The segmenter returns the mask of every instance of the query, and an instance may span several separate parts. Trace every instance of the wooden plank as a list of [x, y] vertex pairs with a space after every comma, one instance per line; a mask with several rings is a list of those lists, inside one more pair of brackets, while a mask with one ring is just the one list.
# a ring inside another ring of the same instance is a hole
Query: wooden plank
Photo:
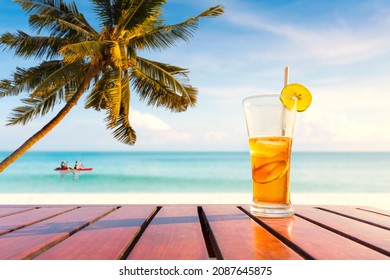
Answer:
[[84, 207], [73, 210], [54, 217], [9, 233], [0, 237], [0, 259], [6, 260], [17, 259], [27, 259], [32, 258], [41, 252], [65, 239], [74, 232], [80, 229], [104, 215], [113, 210], [113, 207], [105, 206], [100, 207]]
[[348, 206], [322, 206], [317, 208], [329, 211], [361, 221], [372, 225], [380, 227], [385, 229], [390, 230], [390, 216], [383, 215], [376, 212], [366, 211], [362, 209], [354, 207]]
[[[59, 214], [70, 210], [76, 208], [71, 206], [65, 207], [55, 207], [41, 208], [23, 212], [9, 216], [4, 217], [0, 219], [0, 235], [3, 235], [7, 233], [18, 229], [32, 224], [52, 217]], [[17, 209], [19, 208], [14, 208]]]
[[164, 260], [174, 260], [207, 259], [209, 258], [206, 245], [204, 240], [197, 210], [197, 206], [191, 205], [171, 205], [162, 207], [153, 219], [130, 253], [127, 259], [143, 260], [145, 259]]
[[148, 217], [156, 210], [156, 206], [144, 205], [125, 206], [118, 209], [66, 239], [62, 242], [44, 252], [34, 259], [39, 259], [76, 260], [101, 260], [120, 259]]
[[[356, 242], [314, 224], [295, 215], [293, 217], [281, 219], [263, 218], [257, 218], [263, 223], [281, 235], [306, 252], [315, 259], [330, 260], [345, 260], [360, 259], [371, 260], [388, 259], [390, 258]], [[310, 207], [305, 207], [302, 209], [306, 209]]]
[[31, 210], [37, 208], [35, 207], [0, 207], [0, 218], [3, 217], [15, 214], [22, 212]]
[[380, 215], [384, 215], [390, 217], [390, 211], [383, 209], [381, 209], [373, 207], [364, 206], [360, 206], [358, 207], [354, 207], [356, 208], [364, 211], [368, 211], [380, 214]]
[[311, 207], [299, 206], [295, 206], [297, 215], [309, 220], [322, 226], [343, 236], [360, 243], [390, 257], [390, 234], [389, 230], [370, 225], [353, 219]]
[[227, 260], [244, 259], [248, 260], [259, 259], [266, 259], [270, 260], [281, 259], [303, 259], [298, 253], [291, 249], [253, 220], [241, 210], [234, 206], [210, 205], [204, 205], [203, 209], [209, 225], [223, 259]]

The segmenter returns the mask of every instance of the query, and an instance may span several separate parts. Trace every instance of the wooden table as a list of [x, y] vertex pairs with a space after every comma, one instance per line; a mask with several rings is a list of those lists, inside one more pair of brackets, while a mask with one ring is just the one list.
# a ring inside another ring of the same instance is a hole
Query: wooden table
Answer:
[[58, 205], [33, 206], [2, 205], [0, 209], [0, 259], [96, 259], [100, 260], [111, 259], [159, 259], [265, 259], [269, 260], [282, 259], [390, 259], [390, 212], [378, 209], [366, 207], [334, 206], [295, 206], [296, 215], [291, 218], [275, 219], [253, 217], [249, 214], [247, 205]]

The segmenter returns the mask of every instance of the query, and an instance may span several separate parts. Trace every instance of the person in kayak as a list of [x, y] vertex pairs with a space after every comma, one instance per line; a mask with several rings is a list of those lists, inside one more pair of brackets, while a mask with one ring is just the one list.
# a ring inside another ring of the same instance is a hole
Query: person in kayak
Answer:
[[64, 161], [62, 161], [60, 167], [61, 165], [61, 169], [67, 169], [68, 167], [68, 163]]
[[77, 161], [75, 163], [74, 169], [78, 170], [76, 169], [82, 169], [83, 167], [82, 163]]

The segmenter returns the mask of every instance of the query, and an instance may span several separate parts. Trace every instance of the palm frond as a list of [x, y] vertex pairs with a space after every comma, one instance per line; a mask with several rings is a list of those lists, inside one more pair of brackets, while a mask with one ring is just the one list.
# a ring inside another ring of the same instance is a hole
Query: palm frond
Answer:
[[121, 115], [119, 115], [116, 125], [112, 128], [113, 130], [112, 135], [113, 133], [114, 138], [125, 144], [132, 145], [134, 145], [136, 141], [136, 133], [130, 124], [127, 118]]
[[51, 36], [55, 37], [76, 39], [83, 40], [81, 39], [88, 40], [92, 40], [97, 34], [96, 32], [92, 32], [79, 25], [75, 22], [70, 22], [62, 18], [54, 17], [50, 15], [31, 15], [29, 19], [30, 24], [37, 27], [37, 32], [40, 33], [42, 29], [47, 29], [51, 31]]
[[120, 142], [131, 145], [134, 145], [136, 141], [136, 134], [134, 130], [130, 124], [129, 118], [130, 110], [130, 91], [129, 76], [127, 71], [126, 71], [122, 80], [121, 97], [120, 112], [118, 117], [117, 122], [113, 128], [112, 126], [113, 134], [114, 138], [118, 139]]
[[56, 71], [63, 66], [63, 62], [56, 60], [46, 62], [46, 60], [39, 65], [34, 67], [31, 67], [27, 69], [18, 67], [12, 75], [12, 79], [7, 79], [0, 81], [0, 97], [10, 96], [14, 96], [24, 91], [27, 92], [33, 91], [43, 80], [53, 72]]
[[[122, 68], [122, 56], [123, 53], [118, 42], [114, 41], [110, 44], [109, 45], [109, 49], [110, 57], [108, 61], [108, 63], [114, 67], [115, 68]], [[124, 59], [126, 57], [124, 56], [123, 56]]]
[[8, 96], [14, 96], [18, 95], [21, 91], [20, 89], [16, 87], [13, 81], [8, 79], [4, 79], [0, 81], [0, 98], [2, 98]]
[[[77, 87], [82, 78], [85, 76], [88, 65], [76, 62], [71, 64], [62, 64], [62, 67], [59, 68], [45, 76], [43, 80], [39, 83], [30, 96], [30, 97], [35, 98], [44, 97], [48, 94], [50, 94], [54, 91], [56, 91], [67, 84], [69, 89], [66, 92], [75, 92], [74, 88]], [[69, 88], [73, 86], [73, 91]]]
[[115, 17], [112, 5], [111, 4], [112, 0], [91, 0], [93, 3], [93, 8], [99, 19], [102, 27], [106, 27], [111, 28], [115, 25]]
[[6, 125], [10, 126], [11, 125], [15, 125], [20, 124], [25, 125], [33, 119], [39, 117], [46, 115], [48, 112], [52, 111], [56, 104], [58, 103], [62, 96], [62, 91], [54, 92], [46, 97], [44, 98], [29, 98], [20, 100], [26, 105], [14, 108], [10, 117]]
[[58, 52], [61, 47], [70, 43], [69, 38], [61, 38], [42, 36], [31, 36], [26, 33], [22, 31], [18, 31], [14, 34], [10, 33], [5, 33], [0, 36], [0, 46], [3, 46], [3, 49], [9, 49], [14, 50], [16, 55], [23, 58], [27, 58], [34, 57], [39, 59], [46, 57], [46, 59], [51, 59], [58, 56]]
[[[114, 69], [107, 67], [92, 89], [86, 100], [85, 108], [92, 108], [98, 111], [105, 109], [107, 113], [105, 120], [108, 129], [112, 130], [113, 136], [121, 142], [127, 144], [133, 145], [136, 140], [136, 136], [135, 132], [131, 126], [129, 120], [130, 95], [129, 78], [126, 70], [121, 73], [118, 69]], [[122, 74], [123, 77], [119, 86], [118, 80]]]
[[123, 87], [122, 82], [121, 73], [120, 69], [115, 69], [107, 67], [100, 78], [94, 85], [86, 100], [85, 108], [92, 108], [98, 111], [104, 108], [107, 112], [106, 123], [107, 121], [107, 127], [110, 128], [114, 127], [117, 122], [120, 112], [121, 108], [122, 88]]
[[[151, 30], [144, 32], [138, 32], [139, 36], [132, 39], [129, 43], [129, 45], [135, 48], [141, 49], [145, 48], [155, 50], [153, 49], [162, 50], [174, 46], [178, 40], [185, 41], [189, 41], [193, 36], [195, 31], [197, 30], [200, 18], [205, 17], [213, 17], [221, 15], [224, 11], [223, 7], [219, 5], [211, 8], [203, 12], [197, 16], [180, 23], [171, 25], [156, 26]], [[142, 28], [142, 26], [138, 26], [137, 28]]]
[[[134, 84], [136, 87], [138, 92], [143, 100], [147, 100], [149, 105], [164, 106], [174, 111], [183, 111], [187, 109], [188, 105], [195, 106], [196, 103], [197, 89], [187, 84], [188, 80], [188, 70], [183, 68], [149, 60], [139, 57], [137, 59], [137, 71], [135, 71], [138, 81]], [[153, 89], [159, 92], [154, 94]], [[172, 98], [172, 102], [168, 99]], [[147, 84], [149, 80], [150, 85]]]
[[137, 69], [133, 68], [131, 72], [132, 80], [132, 85], [140, 97], [140, 100], [143, 101], [147, 100], [147, 105], [159, 107], [163, 106], [175, 112], [185, 111], [185, 105], [184, 107], [180, 96], [171, 91], [164, 85], [158, 81], [153, 79], [146, 75], [142, 72]]
[[116, 5], [113, 6], [116, 11], [125, 11], [121, 13], [116, 13], [121, 16], [117, 19], [117, 28], [120, 33], [124, 30], [130, 30], [142, 23], [151, 16], [155, 16], [156, 12], [160, 12], [162, 6], [166, 3], [166, 0], [118, 0]]
[[223, 14], [224, 12], [224, 7], [221, 5], [217, 5], [212, 7], [207, 10], [206, 10], [197, 16], [198, 18], [201, 17], [215, 17]]
[[121, 73], [120, 69], [114, 69], [113, 73], [114, 73], [111, 80], [112, 87], [111, 87], [106, 90], [108, 99], [108, 103], [107, 110], [108, 114], [106, 118], [107, 126], [110, 128], [114, 127], [117, 123], [120, 112], [121, 99], [122, 95], [122, 80]]
[[[81, 79], [76, 79], [69, 81], [63, 86], [64, 92], [64, 96], [65, 102], [66, 102], [70, 101], [73, 96], [77, 91], [80, 85], [81, 81]], [[88, 69], [84, 70], [87, 71], [87, 70]], [[80, 78], [80, 76], [77, 77]]]
[[[92, 34], [97, 35], [97, 33], [89, 24], [85, 19], [83, 15], [79, 12], [75, 3], [71, 2], [68, 4], [61, 0], [15, 0], [28, 14], [35, 15], [46, 15], [51, 17], [54, 19], [61, 19], [81, 28], [92, 35]], [[53, 36], [60, 37], [64, 36], [68, 31], [64, 30], [61, 26], [55, 26], [54, 22], [46, 21], [48, 22], [36, 21], [30, 21], [31, 26], [40, 32], [43, 28], [48, 27], [50, 28]], [[40, 24], [45, 23], [43, 26]]]
[[63, 46], [59, 51], [59, 53], [63, 54], [64, 58], [64, 62], [69, 63], [73, 63], [77, 61], [89, 59], [93, 61], [97, 61], [102, 59], [104, 51], [107, 45], [107, 42], [91, 41], [84, 41], [78, 43], [70, 44]]
[[153, 106], [160, 107], [164, 107], [174, 112], [181, 112], [186, 110], [191, 100], [192, 107], [196, 102], [197, 89], [190, 86], [184, 86], [187, 93], [192, 97], [190, 101], [174, 92], [164, 84], [160, 81], [154, 79], [146, 75], [142, 72], [137, 69], [133, 68], [131, 73], [132, 79], [132, 85], [140, 96], [140, 100], [145, 100], [149, 106]]
[[161, 17], [162, 12], [162, 8], [158, 8], [153, 11], [143, 22], [130, 29], [124, 29], [120, 35], [117, 31], [117, 33], [118, 37], [122, 37], [125, 41], [127, 46], [129, 42], [135, 38], [139, 38], [148, 33], [152, 30], [154, 30], [162, 26], [163, 21]]
[[129, 71], [124, 71], [121, 86], [121, 97], [120, 114], [125, 116], [126, 118], [129, 116], [130, 104], [130, 95], [131, 97], [130, 90], [130, 78], [128, 72]]
[[94, 85], [91, 91], [88, 95], [86, 99], [85, 109], [93, 108], [97, 111], [99, 111], [103, 109], [107, 109], [108, 103], [109, 103], [109, 99], [107, 90], [113, 86], [112, 79], [114, 75], [114, 74], [111, 70], [111, 68], [107, 68], [97, 80]]

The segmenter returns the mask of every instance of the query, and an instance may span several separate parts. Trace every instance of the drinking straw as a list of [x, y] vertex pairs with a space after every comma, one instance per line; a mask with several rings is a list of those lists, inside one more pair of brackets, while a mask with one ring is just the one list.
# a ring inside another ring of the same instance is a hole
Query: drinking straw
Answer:
[[285, 67], [284, 78], [284, 87], [288, 85], [289, 79], [289, 67], [287, 66]]

